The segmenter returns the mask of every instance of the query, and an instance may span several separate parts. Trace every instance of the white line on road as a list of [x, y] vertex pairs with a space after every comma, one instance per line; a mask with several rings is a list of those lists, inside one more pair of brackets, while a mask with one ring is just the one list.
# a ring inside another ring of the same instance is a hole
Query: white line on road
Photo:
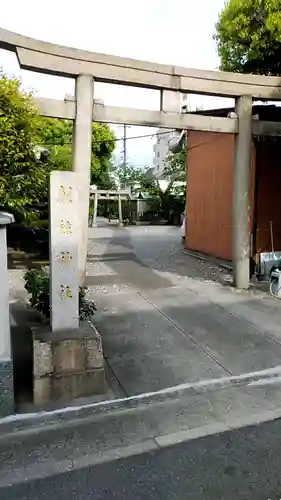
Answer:
[[[208, 380], [204, 380], [194, 383], [185, 383], [152, 392], [144, 393], [124, 398], [113, 399], [79, 406], [67, 406], [63, 408], [47, 411], [41, 411], [32, 413], [18, 414], [11, 415], [0, 419], [0, 433], [1, 431], [1, 425], [13, 422], [22, 422], [26, 420], [36, 420], [63, 414], [72, 413], [78, 418], [77, 412], [83, 412], [83, 410], [105, 410], [126, 408], [128, 403], [152, 403], [169, 396], [179, 397], [190, 390], [197, 392], [211, 391], [239, 385], [249, 386], [268, 383], [269, 384], [281, 383], [281, 365], [268, 369], [246, 373], [236, 376], [229, 376]], [[130, 408], [132, 408], [133, 404], [130, 404]]]

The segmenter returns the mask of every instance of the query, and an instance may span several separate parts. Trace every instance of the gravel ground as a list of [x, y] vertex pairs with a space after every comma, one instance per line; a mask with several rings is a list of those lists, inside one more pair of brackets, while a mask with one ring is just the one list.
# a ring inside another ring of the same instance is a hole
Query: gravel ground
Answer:
[[[187, 254], [181, 242], [181, 236], [179, 228], [166, 226], [139, 226], [120, 229], [107, 227], [89, 228], [89, 246], [87, 270], [89, 275], [100, 276], [115, 276], [116, 274], [110, 265], [110, 261], [103, 260], [104, 252], [109, 257], [130, 255], [133, 253], [136, 259], [156, 272], [178, 285], [183, 284], [188, 279], [210, 282], [217, 282], [223, 285], [230, 285], [232, 281], [232, 275], [229, 270], [208, 259], [203, 260]], [[26, 269], [10, 269], [8, 273], [10, 296], [10, 301], [21, 300], [26, 300], [27, 294], [24, 288], [23, 277]], [[105, 284], [101, 283], [94, 287], [95, 293], [115, 293], [119, 290], [123, 292], [130, 290], [130, 285], [122, 283]]]
[[102, 255], [124, 255], [133, 253], [136, 259], [156, 272], [167, 278], [173, 283], [179, 285], [190, 278], [202, 281], [214, 281], [228, 286], [232, 281], [232, 274], [225, 268], [213, 263], [209, 260], [202, 260], [187, 254], [184, 247], [181, 242], [181, 236], [179, 228], [167, 226], [138, 226], [124, 229], [120, 229], [118, 234], [116, 229], [112, 230], [108, 228], [100, 228], [90, 229], [90, 235], [93, 239], [90, 240], [89, 253], [92, 257], [88, 265], [88, 274], [105, 275], [114, 274], [110, 265], [110, 259], [108, 264], [100, 259]]

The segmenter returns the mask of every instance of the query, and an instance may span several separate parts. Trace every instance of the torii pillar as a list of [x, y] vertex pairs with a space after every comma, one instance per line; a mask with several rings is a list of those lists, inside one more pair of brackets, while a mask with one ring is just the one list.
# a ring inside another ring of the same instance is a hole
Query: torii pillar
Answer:
[[233, 253], [234, 275], [234, 284], [236, 288], [241, 290], [249, 288], [250, 258], [250, 189], [251, 169], [252, 147], [252, 98], [248, 96], [242, 96], [236, 100], [236, 113], [238, 117], [238, 124], [239, 128], [235, 143], [234, 189], [233, 198]]
[[76, 77], [75, 88], [75, 99], [76, 111], [74, 123], [73, 144], [73, 171], [81, 174], [82, 179], [81, 194], [81, 231], [78, 260], [80, 283], [83, 284], [86, 274], [87, 251], [88, 241], [89, 200], [90, 194], [91, 160], [92, 146], [92, 128], [93, 112], [94, 82], [92, 76], [82, 74]]

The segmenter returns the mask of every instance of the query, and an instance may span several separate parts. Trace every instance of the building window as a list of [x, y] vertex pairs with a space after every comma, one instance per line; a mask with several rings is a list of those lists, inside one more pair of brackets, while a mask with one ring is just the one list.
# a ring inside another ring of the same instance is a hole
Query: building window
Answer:
[[158, 159], [160, 156], [160, 152], [158, 150], [157, 155]]

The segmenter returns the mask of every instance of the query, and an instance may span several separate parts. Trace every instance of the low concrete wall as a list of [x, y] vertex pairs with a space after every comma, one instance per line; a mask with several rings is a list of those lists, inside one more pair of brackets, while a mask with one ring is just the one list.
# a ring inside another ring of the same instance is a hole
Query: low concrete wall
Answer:
[[97, 394], [104, 394], [106, 390], [102, 342], [100, 335], [91, 322], [83, 322], [78, 330], [65, 331], [57, 333], [51, 332], [49, 326], [32, 326], [33, 340], [33, 401], [35, 405], [40, 405], [56, 401], [61, 401], [68, 402], [75, 398]]

